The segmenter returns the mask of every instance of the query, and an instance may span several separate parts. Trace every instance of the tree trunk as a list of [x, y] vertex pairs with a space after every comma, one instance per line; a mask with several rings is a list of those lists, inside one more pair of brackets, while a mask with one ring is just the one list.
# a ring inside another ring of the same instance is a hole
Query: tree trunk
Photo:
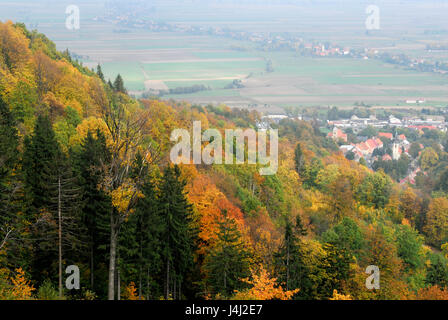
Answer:
[[226, 271], [228, 270], [224, 269], [224, 289], [226, 293], [227, 285], [227, 273]]
[[176, 300], [177, 298], [177, 289], [176, 287], [177, 281], [175, 277], [172, 278], [174, 278], [173, 289], [173, 299]]
[[59, 297], [62, 298], [62, 220], [62, 211], [61, 204], [62, 206], [61, 193], [61, 178], [59, 175], [58, 180], [58, 247], [59, 279]]
[[90, 275], [91, 289], [94, 290], [94, 250], [93, 243], [91, 244], [90, 253]]
[[170, 272], [170, 262], [168, 257], [167, 262], [167, 274], [166, 283], [167, 281], [166, 286], [166, 298], [168, 301], [169, 297], [169, 293], [170, 289], [169, 290], [170, 278], [169, 274]]
[[140, 264], [139, 275], [139, 298], [143, 296], [142, 293], [142, 267]]
[[111, 215], [111, 230], [110, 247], [109, 268], [108, 291], [108, 300], [114, 300], [115, 296], [115, 282], [116, 262], [116, 255], [117, 241], [117, 237], [116, 233], [117, 233], [116, 227], [114, 223], [114, 210], [113, 208]]
[[118, 266], [117, 271], [117, 300], [121, 300], [121, 286], [120, 271]]
[[287, 267], [286, 284], [286, 291], [289, 291], [289, 271], [290, 271], [289, 267], [290, 255], [289, 245], [289, 241], [288, 239], [287, 252]]
[[142, 296], [143, 298], [143, 285], [142, 281], [143, 267], [144, 262], [142, 248], [143, 248], [142, 233], [140, 230], [140, 241], [139, 245], [140, 249], [140, 255], [139, 260], [140, 264], [139, 269], [139, 300]]
[[149, 266], [147, 269], [147, 282], [146, 280], [147, 285], [147, 289], [146, 296], [147, 294], [147, 299], [148, 301], [150, 296], [149, 295], [150, 290], [149, 285]]

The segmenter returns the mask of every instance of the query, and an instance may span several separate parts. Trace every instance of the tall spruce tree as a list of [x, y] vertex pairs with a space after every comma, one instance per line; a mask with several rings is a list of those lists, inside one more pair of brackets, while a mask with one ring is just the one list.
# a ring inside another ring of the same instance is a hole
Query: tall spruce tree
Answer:
[[307, 231], [303, 226], [300, 216], [297, 216], [295, 227], [288, 219], [286, 223], [284, 237], [283, 241], [278, 251], [275, 255], [275, 267], [278, 281], [286, 286], [286, 290], [291, 290], [300, 289], [299, 293], [301, 296], [306, 295], [306, 287], [310, 286], [308, 277], [309, 273], [305, 261], [305, 255], [302, 246], [302, 241], [299, 237], [306, 235]]
[[246, 278], [250, 275], [250, 262], [249, 264], [250, 252], [246, 247], [234, 219], [229, 218], [225, 209], [223, 212], [223, 220], [219, 222], [219, 230], [217, 234], [218, 239], [216, 244], [212, 249], [210, 253], [206, 258], [204, 264], [204, 270], [207, 272], [206, 285], [213, 294], [219, 294], [225, 297], [229, 297], [237, 290], [243, 289], [246, 285], [241, 279]]
[[15, 128], [16, 123], [13, 116], [8, 107], [1, 97], [0, 98], [0, 167], [0, 187], [2, 187], [2, 182], [3, 182], [10, 177], [12, 171], [17, 163], [18, 159], [18, 136], [16, 126]]
[[17, 219], [15, 213], [18, 209], [16, 200], [20, 186], [19, 182], [13, 173], [17, 168], [17, 164], [19, 159], [18, 144], [18, 136], [14, 118], [8, 107], [0, 96], [0, 184], [0, 250], [5, 246], [7, 242], [11, 237], [15, 229], [17, 229]]
[[97, 72], [96, 72], [98, 76], [103, 82], [105, 81], [104, 74], [103, 74], [101, 66], [98, 63], [97, 68]]
[[181, 177], [179, 166], [165, 168], [160, 190], [159, 206], [163, 222], [162, 241], [163, 245], [162, 252], [162, 258], [164, 262], [165, 278], [165, 297], [182, 298], [182, 288], [193, 266], [193, 256], [195, 249], [195, 244], [196, 232], [192, 225], [192, 209], [188, 201], [184, 190], [186, 183]]
[[344, 248], [338, 247], [328, 243], [325, 243], [323, 247], [326, 253], [322, 260], [319, 277], [315, 277], [319, 280], [314, 287], [314, 297], [320, 299], [327, 299], [331, 297], [334, 289], [339, 292], [344, 293], [343, 283], [348, 280], [351, 274], [350, 268], [350, 264], [354, 262], [354, 257]]
[[164, 278], [161, 274], [162, 266], [162, 233], [164, 230], [162, 217], [160, 213], [156, 190], [154, 183], [148, 179], [142, 187], [142, 191], [144, 198], [140, 199], [133, 214], [129, 217], [129, 221], [124, 225], [120, 236], [119, 249], [121, 277], [125, 283], [134, 282], [137, 286], [139, 296], [148, 299], [155, 299], [164, 294], [163, 282]]
[[127, 93], [126, 89], [125, 88], [123, 79], [121, 75], [119, 74], [118, 74], [113, 84], [113, 87], [116, 92]]
[[25, 137], [25, 149], [23, 157], [23, 166], [26, 194], [29, 201], [28, 212], [29, 218], [36, 218], [41, 210], [47, 209], [51, 206], [51, 202], [49, 190], [48, 177], [54, 175], [57, 170], [58, 164], [61, 158], [61, 151], [57, 141], [50, 121], [47, 116], [38, 116], [35, 126], [33, 135], [30, 137]]
[[301, 175], [305, 164], [305, 159], [303, 153], [302, 148], [300, 143], [298, 143], [295, 149], [294, 156], [295, 165], [295, 169], [299, 175]]
[[86, 229], [87, 237], [86, 241], [88, 247], [86, 259], [89, 266], [90, 288], [100, 296], [105, 296], [106, 292], [102, 282], [107, 281], [107, 246], [109, 242], [108, 231], [110, 227], [109, 215], [112, 207], [110, 197], [99, 186], [103, 179], [104, 165], [110, 161], [110, 153], [106, 144], [106, 138], [100, 130], [96, 130], [96, 138], [90, 130], [81, 145], [79, 154], [74, 155], [75, 160], [75, 164], [81, 187], [82, 222]]
[[48, 218], [56, 222], [57, 234], [58, 264], [58, 281], [59, 297], [62, 298], [63, 294], [63, 269], [65, 269], [65, 262], [69, 265], [80, 262], [79, 255], [83, 250], [84, 244], [83, 240], [85, 231], [81, 222], [80, 199], [81, 201], [81, 189], [73, 172], [71, 164], [66, 156], [61, 153], [61, 159], [58, 161], [55, 173], [48, 176], [49, 189], [51, 196], [52, 205], [49, 209], [51, 214]]
[[36, 121], [33, 136], [25, 138], [25, 149], [23, 157], [23, 165], [26, 203], [25, 216], [29, 223], [31, 232], [29, 241], [32, 243], [32, 273], [33, 277], [38, 283], [42, 283], [46, 279], [56, 280], [58, 273], [58, 216], [57, 201], [59, 189], [57, 187], [61, 172], [67, 170], [67, 159], [62, 153], [57, 141], [50, 121], [48, 117], [39, 115]]

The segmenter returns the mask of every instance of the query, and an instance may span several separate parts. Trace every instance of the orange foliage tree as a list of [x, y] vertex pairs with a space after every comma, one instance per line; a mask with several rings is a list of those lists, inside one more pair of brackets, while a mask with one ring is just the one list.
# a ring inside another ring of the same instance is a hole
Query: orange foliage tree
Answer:
[[12, 281], [13, 286], [11, 294], [14, 299], [19, 300], [27, 300], [31, 299], [32, 295], [32, 293], [35, 289], [31, 284], [29, 280], [26, 279], [24, 270], [21, 269], [23, 268], [19, 268], [15, 270], [17, 274], [14, 278], [11, 278], [11, 283]]
[[194, 204], [199, 213], [199, 223], [200, 227], [199, 236], [201, 242], [199, 250], [199, 254], [205, 254], [215, 241], [217, 237], [219, 223], [223, 218], [222, 212], [226, 210], [228, 217], [235, 220], [239, 230], [244, 236], [245, 232], [243, 216], [241, 210], [233, 205], [219, 189], [204, 175], [198, 175], [192, 182], [189, 187], [188, 194], [188, 198], [191, 203]]
[[417, 300], [448, 300], [448, 291], [442, 289], [436, 285], [429, 287], [420, 289], [417, 294], [416, 297]]

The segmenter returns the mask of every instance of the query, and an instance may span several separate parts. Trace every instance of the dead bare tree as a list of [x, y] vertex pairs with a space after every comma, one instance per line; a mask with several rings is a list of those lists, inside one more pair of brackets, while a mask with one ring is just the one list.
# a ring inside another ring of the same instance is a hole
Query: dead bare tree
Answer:
[[66, 240], [70, 245], [74, 241], [79, 241], [79, 239], [72, 233], [75, 228], [72, 226], [78, 225], [75, 221], [75, 219], [72, 214], [79, 206], [79, 200], [81, 192], [79, 187], [76, 186], [73, 177], [66, 177], [61, 171], [57, 178], [57, 205], [58, 237], [58, 278], [59, 296], [62, 297], [62, 273], [63, 251], [63, 240]]

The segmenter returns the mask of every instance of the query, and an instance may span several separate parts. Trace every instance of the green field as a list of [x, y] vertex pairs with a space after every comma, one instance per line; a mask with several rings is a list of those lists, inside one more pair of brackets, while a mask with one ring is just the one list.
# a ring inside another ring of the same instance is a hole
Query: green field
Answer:
[[[225, 103], [231, 106], [258, 106], [266, 108], [289, 106], [326, 106], [331, 105], [350, 106], [357, 102], [386, 106], [406, 105], [406, 99], [425, 98], [429, 106], [448, 106], [448, 76], [412, 71], [378, 61], [347, 58], [308, 58], [295, 56], [294, 52], [267, 52], [255, 50], [253, 43], [221, 37], [171, 32], [157, 32], [136, 28], [128, 28], [95, 18], [104, 12], [104, 0], [93, 1], [81, 0], [77, 2], [81, 9], [81, 30], [69, 31], [64, 27], [65, 19], [64, 11], [69, 2], [48, 0], [48, 5], [34, 3], [29, 0], [0, 0], [1, 7], [0, 20], [11, 19], [24, 22], [49, 36], [61, 51], [68, 48], [73, 52], [84, 57], [82, 62], [93, 69], [98, 63], [102, 65], [106, 78], [113, 80], [117, 74], [121, 74], [129, 91], [137, 95], [149, 90], [171, 89], [201, 84], [213, 89], [189, 94], [164, 96], [196, 103]], [[374, 48], [387, 52], [405, 53], [410, 56], [443, 61], [448, 61], [448, 52], [428, 52], [425, 48], [427, 44], [448, 43], [445, 33], [425, 34], [426, 30], [448, 30], [448, 24], [440, 3], [424, 2], [405, 6], [399, 1], [380, 1], [382, 12], [381, 30], [368, 34], [364, 30], [365, 4], [355, 3], [342, 11], [337, 2], [329, 2], [320, 9], [309, 3], [271, 5], [268, 10], [262, 6], [254, 8], [244, 3], [227, 5], [218, 1], [209, 6], [192, 6], [157, 0], [153, 3], [157, 7], [155, 19], [188, 25], [215, 26], [255, 32], [292, 32], [308, 40], [325, 41], [353, 48]], [[240, 79], [245, 87], [241, 89], [223, 89], [236, 79]], [[266, 59], [272, 60], [274, 72], [266, 73]], [[425, 23], [415, 23], [416, 19], [423, 19]], [[31, 10], [24, 11], [25, 6]]]

